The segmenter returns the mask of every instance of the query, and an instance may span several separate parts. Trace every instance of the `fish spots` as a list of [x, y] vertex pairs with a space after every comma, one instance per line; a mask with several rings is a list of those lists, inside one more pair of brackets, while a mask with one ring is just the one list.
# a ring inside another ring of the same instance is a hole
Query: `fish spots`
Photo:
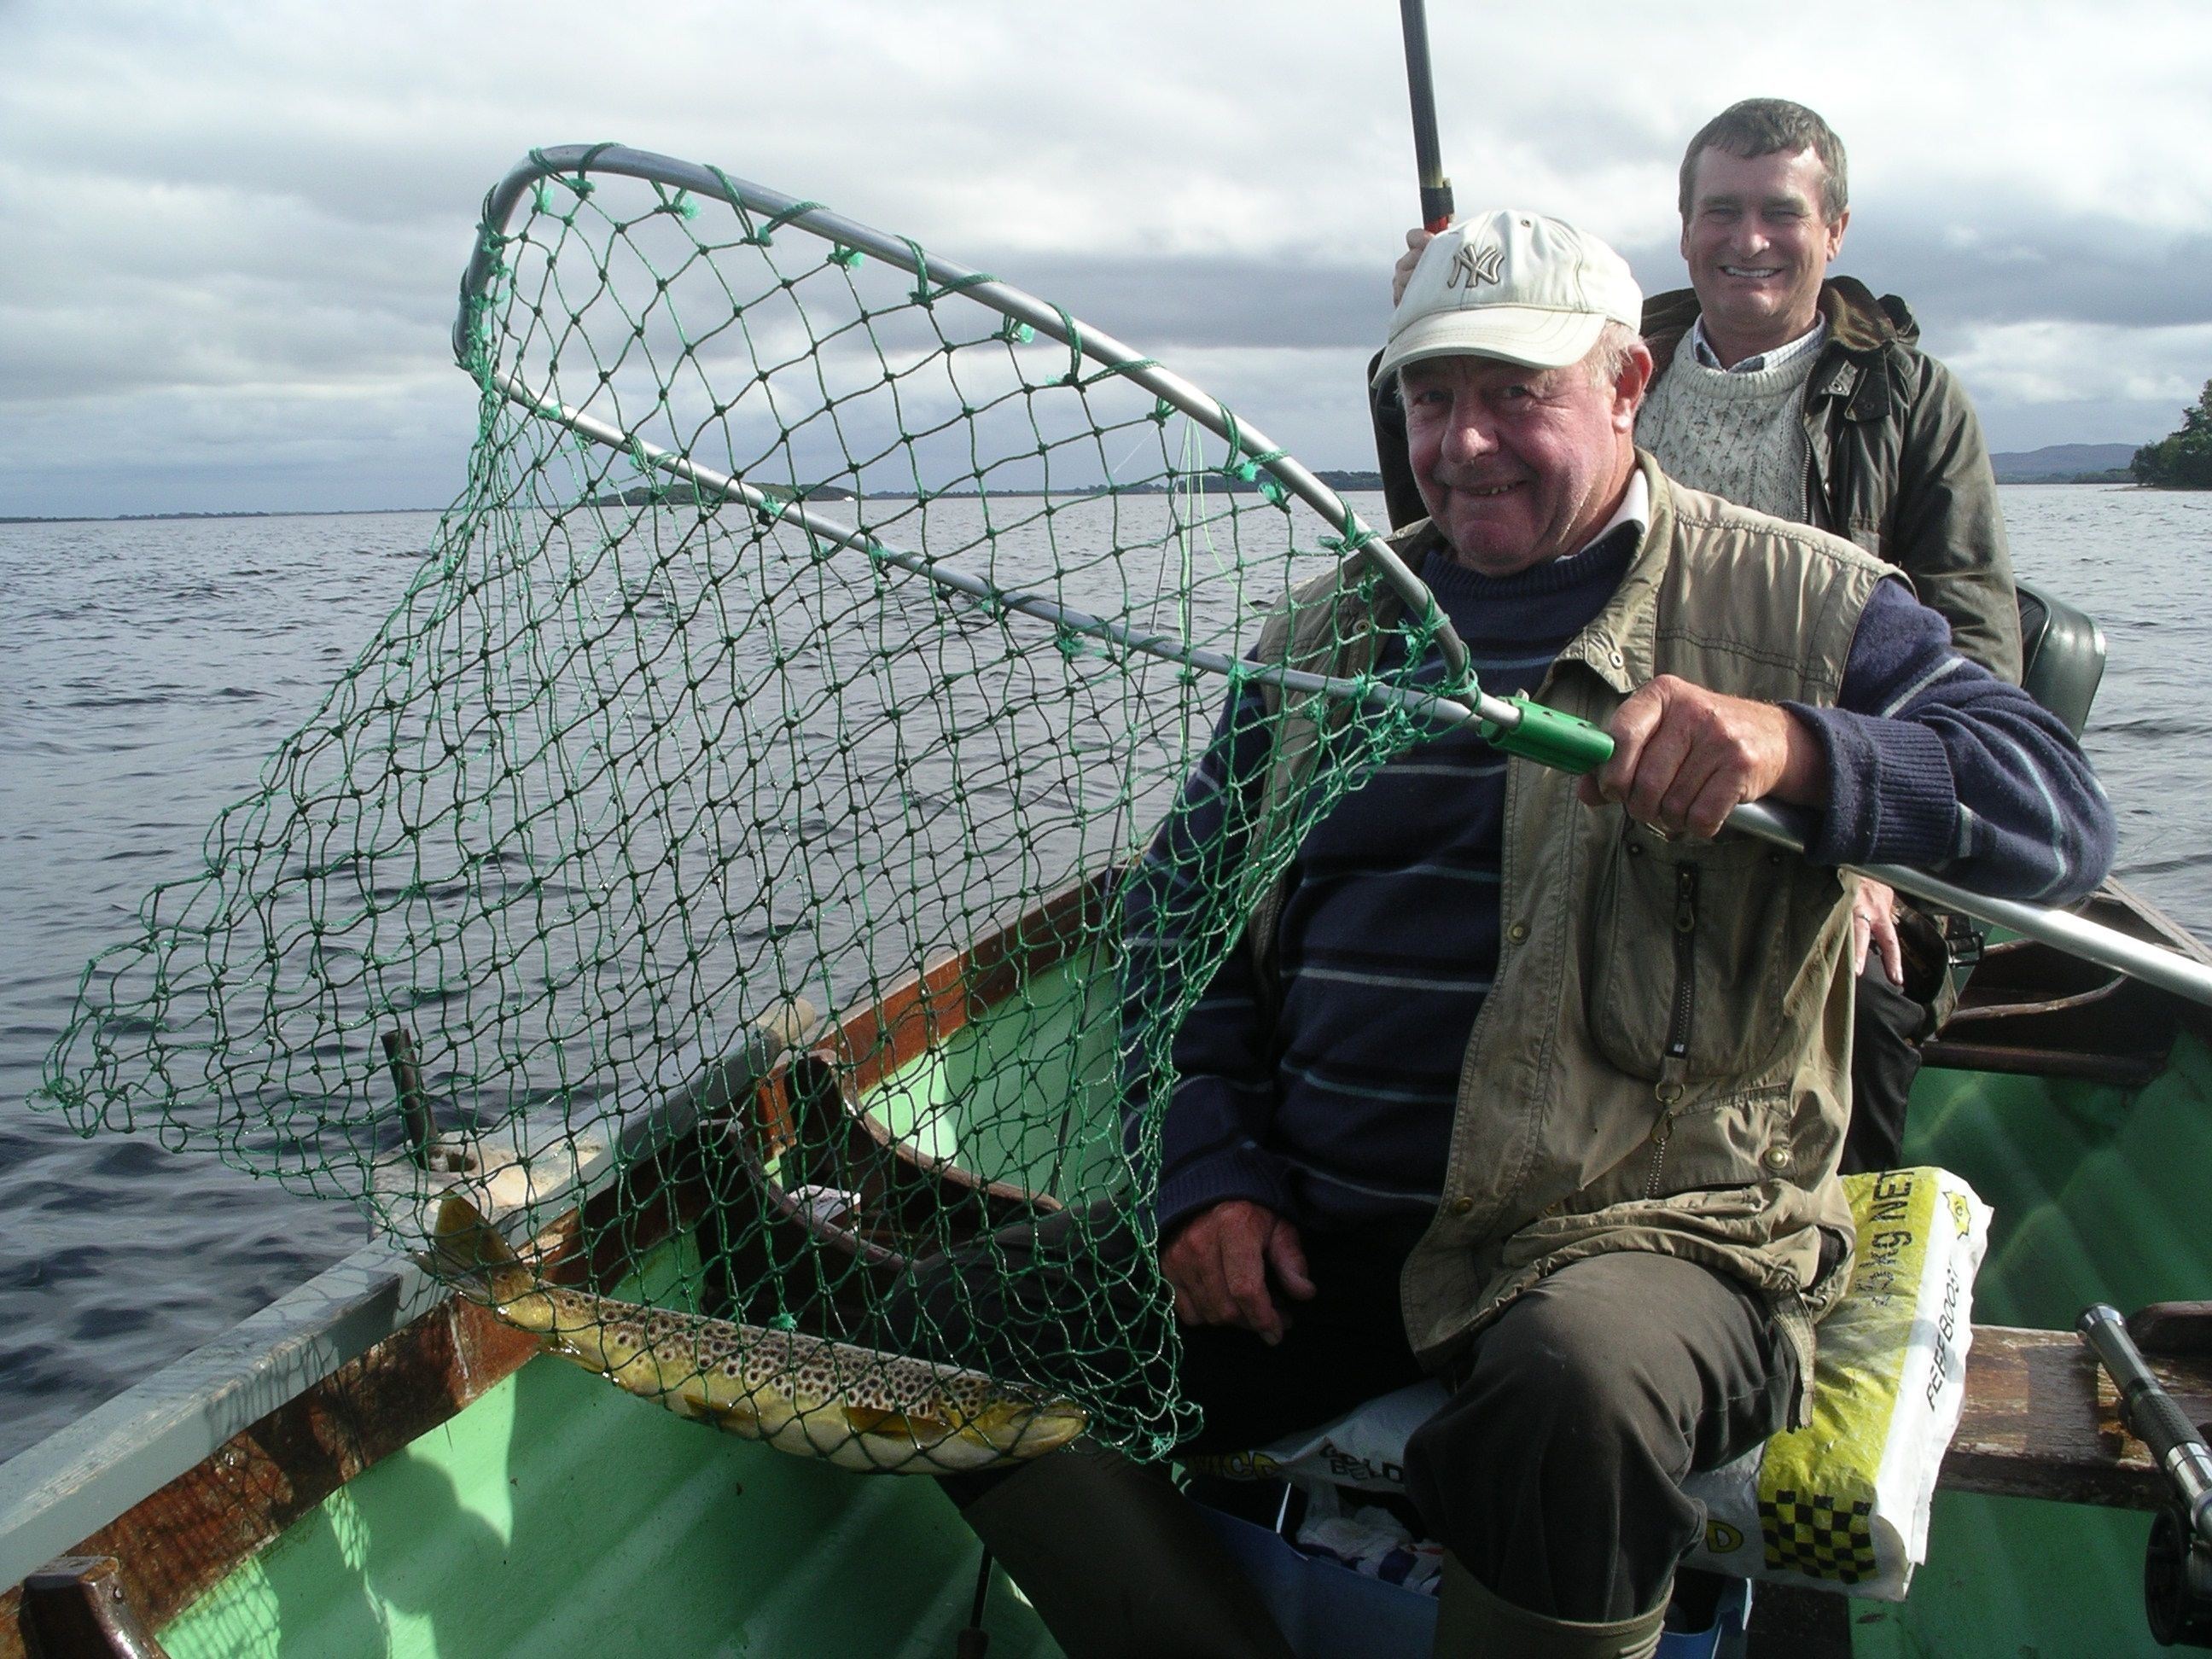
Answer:
[[547, 1349], [668, 1410], [790, 1453], [820, 1458], [854, 1470], [955, 1472], [1036, 1455], [1071, 1440], [1085, 1425], [1084, 1413], [1063, 1403], [1047, 1407], [981, 1373], [793, 1331], [782, 1331], [608, 1299], [533, 1281], [499, 1312], [544, 1338]]

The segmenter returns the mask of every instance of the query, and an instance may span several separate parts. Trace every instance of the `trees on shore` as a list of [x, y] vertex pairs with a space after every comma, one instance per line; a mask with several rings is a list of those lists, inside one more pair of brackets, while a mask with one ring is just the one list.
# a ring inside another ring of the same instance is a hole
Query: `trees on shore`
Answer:
[[2208, 381], [2195, 404], [2184, 410], [2182, 427], [2162, 440], [2136, 450], [2130, 468], [2137, 482], [2148, 485], [2185, 488], [2212, 488], [2212, 381]]

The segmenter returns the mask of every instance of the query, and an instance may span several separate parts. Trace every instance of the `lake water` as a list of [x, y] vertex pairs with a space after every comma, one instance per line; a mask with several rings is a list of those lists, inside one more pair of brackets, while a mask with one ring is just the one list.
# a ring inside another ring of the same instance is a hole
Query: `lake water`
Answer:
[[[150, 1134], [82, 1139], [27, 1104], [94, 953], [131, 937], [140, 900], [153, 884], [191, 871], [216, 813], [252, 791], [262, 760], [316, 705], [401, 599], [434, 535], [435, 515], [414, 514], [0, 526], [0, 592], [14, 621], [0, 672], [0, 1458], [10, 1455], [255, 1310], [361, 1242], [366, 1225], [347, 1206], [305, 1200], [199, 1156], [171, 1154]], [[2120, 874], [2212, 939], [2212, 724], [2199, 702], [2212, 626], [2199, 595], [2212, 553], [2212, 495], [2167, 495], [2100, 487], [2017, 488], [2002, 492], [2019, 573], [2097, 615], [2112, 651], [2087, 744], [2121, 814]], [[1378, 523], [1380, 498], [1353, 498]]]

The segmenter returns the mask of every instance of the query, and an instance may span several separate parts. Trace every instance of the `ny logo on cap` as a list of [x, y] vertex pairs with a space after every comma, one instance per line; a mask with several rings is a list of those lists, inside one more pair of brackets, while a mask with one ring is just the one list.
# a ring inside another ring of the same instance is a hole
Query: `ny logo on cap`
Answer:
[[1494, 245], [1478, 246], [1463, 244], [1454, 260], [1446, 279], [1446, 288], [1472, 287], [1485, 283], [1497, 284], [1502, 283], [1503, 248]]

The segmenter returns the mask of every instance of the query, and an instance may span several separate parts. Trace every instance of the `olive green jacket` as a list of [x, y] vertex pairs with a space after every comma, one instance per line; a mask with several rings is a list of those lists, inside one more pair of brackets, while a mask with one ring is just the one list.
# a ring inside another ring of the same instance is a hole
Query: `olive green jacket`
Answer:
[[[1516, 757], [1509, 763], [1502, 857], [1500, 962], [1463, 1060], [1441, 1208], [1407, 1265], [1401, 1291], [1409, 1338], [1426, 1362], [1440, 1365], [1517, 1293], [1568, 1261], [1613, 1249], [1648, 1249], [1695, 1260], [1765, 1291], [1810, 1379], [1814, 1323], [1848, 1282], [1851, 1222], [1836, 1174], [1848, 1110], [1852, 1002], [1847, 878], [1740, 835], [1676, 841], [1575, 799], [1572, 778]], [[1833, 704], [1861, 613], [1886, 568], [1845, 541], [1672, 486], [1647, 453], [1638, 455], [1651, 491], [1651, 520], [1631, 566], [1606, 607], [1564, 650], [1537, 692], [1540, 700], [1602, 724], [1633, 689], [1665, 672], [1733, 696]], [[1353, 562], [1292, 595], [1262, 631], [1258, 661], [1343, 674], [1364, 671], [1398, 605]], [[1293, 799], [1326, 754], [1343, 706], [1285, 693], [1265, 811]], [[1246, 930], [1265, 985], [1272, 984], [1281, 888], [1262, 902]], [[1436, 536], [1425, 520], [1391, 538], [1415, 562]]]
[[[1835, 277], [1824, 283], [1819, 304], [1829, 328], [1807, 386], [1804, 420], [1812, 474], [1807, 494], [1815, 526], [1844, 537], [1908, 574], [1921, 600], [1947, 618], [1960, 651], [2013, 684], [2022, 677], [2022, 656], [2017, 602], [1996, 487], [1977, 416], [1964, 391], [1942, 363], [1917, 349], [1918, 325], [1901, 298], [1875, 295], [1856, 278]], [[1424, 513], [1406, 458], [1402, 416], [1389, 396], [1374, 403], [1378, 453], [1392, 524], [1409, 524]], [[1642, 329], [1662, 374], [1701, 310], [1693, 289], [1656, 295], [1645, 303]]]

